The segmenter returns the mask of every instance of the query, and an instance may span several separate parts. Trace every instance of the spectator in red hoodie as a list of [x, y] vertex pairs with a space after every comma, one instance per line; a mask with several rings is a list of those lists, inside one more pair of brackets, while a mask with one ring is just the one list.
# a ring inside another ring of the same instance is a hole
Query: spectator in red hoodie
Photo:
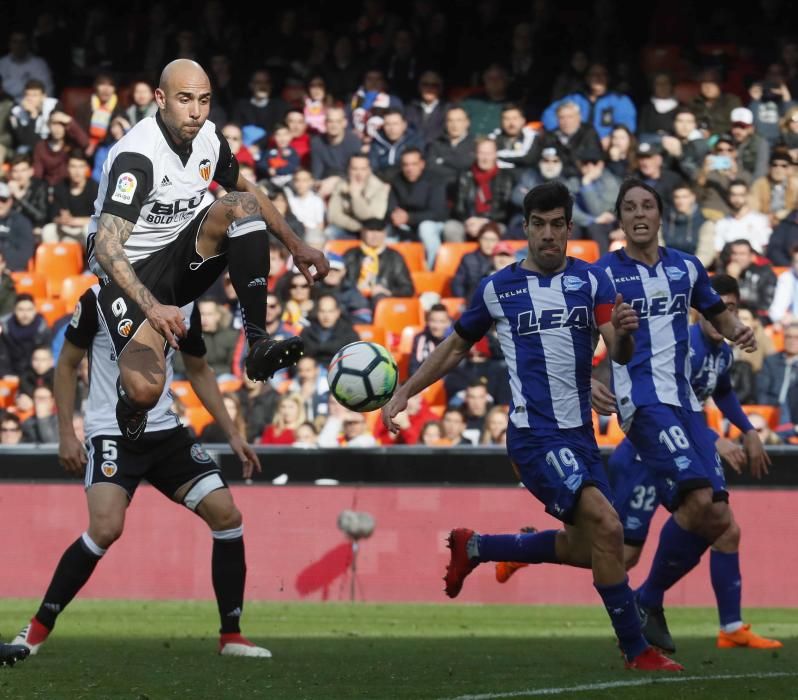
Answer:
[[243, 143], [243, 136], [241, 128], [237, 125], [232, 123], [227, 123], [222, 130], [222, 134], [228, 142], [232, 153], [236, 158], [240, 165], [247, 165], [255, 170], [255, 160], [251, 152]]
[[88, 135], [73, 118], [61, 111], [53, 111], [48, 118], [49, 134], [47, 138], [38, 142], [33, 151], [33, 157], [34, 177], [45, 180], [51, 188], [67, 178], [67, 166], [70, 150], [76, 147], [84, 149], [90, 144]]
[[281, 444], [290, 445], [294, 443], [296, 430], [305, 420], [305, 415], [302, 398], [297, 394], [290, 394], [285, 396], [279, 401], [272, 424], [266, 426], [261, 436], [260, 444]]
[[291, 140], [289, 145], [295, 150], [300, 159], [301, 167], [306, 169], [310, 168], [310, 154], [311, 146], [310, 135], [308, 131], [308, 125], [303, 111], [299, 109], [290, 109], [286, 114], [285, 119], [285, 123], [288, 128], [291, 135]]
[[397, 415], [394, 421], [400, 428], [399, 432], [395, 435], [388, 430], [380, 420], [375, 431], [375, 436], [380, 444], [384, 445], [399, 444], [412, 445], [421, 443], [421, 434], [425, 425], [429, 422], [439, 421], [439, 417], [429, 408], [420, 394], [409, 398], [406, 410]]

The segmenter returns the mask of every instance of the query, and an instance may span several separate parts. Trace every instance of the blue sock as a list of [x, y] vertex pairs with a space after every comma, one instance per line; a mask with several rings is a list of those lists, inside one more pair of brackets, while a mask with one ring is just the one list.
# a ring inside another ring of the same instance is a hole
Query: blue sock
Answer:
[[715, 594], [721, 627], [735, 623], [741, 622], [741, 576], [739, 564], [739, 553], [728, 553], [712, 550], [710, 554], [710, 563], [711, 581]]
[[698, 564], [702, 555], [709, 546], [709, 542], [699, 535], [682, 529], [671, 516], [662, 528], [659, 543], [648, 578], [639, 590], [639, 601], [644, 608], [662, 608], [664, 593]]
[[493, 561], [510, 561], [530, 563], [558, 563], [555, 550], [555, 540], [558, 530], [551, 530], [535, 533], [523, 533], [512, 535], [480, 535], [478, 543], [478, 557], [480, 562]]
[[601, 597], [610, 618], [621, 648], [627, 660], [631, 661], [644, 651], [649, 646], [642, 635], [640, 620], [634, 601], [634, 594], [628, 584], [628, 577], [623, 582], [608, 586], [593, 584]]

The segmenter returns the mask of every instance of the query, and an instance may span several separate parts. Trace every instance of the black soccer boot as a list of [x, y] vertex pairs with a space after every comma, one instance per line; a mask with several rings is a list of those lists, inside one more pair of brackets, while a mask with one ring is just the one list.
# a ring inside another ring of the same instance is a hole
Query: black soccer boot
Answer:
[[304, 344], [300, 337], [293, 337], [282, 340], [276, 340], [264, 335], [251, 346], [245, 362], [247, 375], [254, 381], [266, 381], [279, 370], [293, 365], [304, 355]]
[[144, 432], [147, 424], [148, 411], [140, 409], [134, 408], [130, 403], [118, 377], [116, 385], [118, 397], [116, 408], [116, 416], [119, 427], [123, 437], [132, 441], [138, 440]]
[[17, 662], [26, 659], [30, 653], [30, 649], [22, 645], [4, 644], [0, 644], [0, 666], [12, 666]]
[[641, 630], [644, 637], [649, 644], [667, 653], [674, 653], [677, 649], [669, 631], [662, 607], [650, 608], [645, 607], [640, 604], [639, 598], [636, 593], [635, 600], [641, 623]]

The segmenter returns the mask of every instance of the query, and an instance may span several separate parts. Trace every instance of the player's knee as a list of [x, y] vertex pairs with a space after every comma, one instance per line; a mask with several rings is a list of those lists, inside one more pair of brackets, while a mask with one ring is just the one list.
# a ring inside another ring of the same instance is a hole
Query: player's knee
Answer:
[[712, 508], [713, 506], [711, 489], [703, 488], [687, 492], [684, 496], [678, 510], [688, 529], [695, 530], [703, 528], [707, 526], [712, 515]]
[[224, 531], [236, 529], [241, 527], [243, 523], [242, 515], [235, 505], [231, 503], [225, 506], [213, 509], [209, 515], [209, 525], [213, 531]]
[[707, 528], [711, 537], [712, 541], [724, 536], [724, 535], [732, 526], [733, 521], [730, 510], [727, 503], [723, 502], [715, 502], [710, 505], [707, 512]]
[[638, 547], [624, 546], [624, 565], [626, 570], [628, 571], [635, 567], [639, 562], [642, 550]]
[[128, 402], [137, 408], [149, 410], [156, 406], [163, 392], [163, 383], [157, 383], [153, 384], [153, 381], [140, 376], [128, 377], [124, 384], [124, 388]]
[[615, 549], [623, 540], [623, 528], [617, 514], [611, 507], [599, 514], [594, 526], [595, 537], [595, 541], [603, 545], [607, 548]]
[[713, 544], [713, 548], [717, 549], [724, 552], [735, 552], [739, 550], [741, 535], [740, 527], [734, 518], [731, 518], [729, 525], [723, 533], [717, 538]]
[[107, 549], [116, 541], [121, 537], [124, 527], [124, 522], [115, 518], [104, 518], [100, 517], [91, 523], [88, 533], [94, 543], [102, 549]]

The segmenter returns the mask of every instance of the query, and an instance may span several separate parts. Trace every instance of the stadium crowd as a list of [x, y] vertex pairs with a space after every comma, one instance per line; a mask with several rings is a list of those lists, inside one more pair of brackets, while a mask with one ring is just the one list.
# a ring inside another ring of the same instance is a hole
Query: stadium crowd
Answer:
[[[0, 58], [0, 397], [1, 444], [58, 441], [53, 395], [53, 368], [77, 298], [95, 279], [83, 271], [86, 233], [105, 159], [116, 141], [139, 121], [155, 114], [154, 89], [159, 68], [174, 57], [194, 58], [207, 68], [214, 86], [211, 120], [216, 123], [247, 177], [264, 189], [297, 234], [329, 254], [331, 274], [312, 289], [279, 242], [272, 242], [266, 329], [274, 336], [302, 335], [307, 357], [266, 383], [251, 382], [242, 370], [246, 348], [235, 294], [227, 276], [199, 304], [209, 362], [224, 389], [226, 405], [243, 435], [255, 443], [312, 446], [400, 444], [445, 445], [503, 445], [510, 397], [499, 344], [485, 339], [448, 378], [411, 402], [394, 436], [368, 416], [345, 410], [329, 394], [325, 369], [338, 348], [361, 337], [390, 347], [405, 378], [440, 343], [484, 276], [525, 256], [521, 204], [528, 189], [552, 179], [564, 182], [575, 197], [573, 254], [590, 260], [625, 243], [613, 210], [622, 179], [633, 174], [658, 190], [666, 205], [661, 236], [664, 244], [697, 255], [709, 269], [736, 277], [742, 290], [741, 319], [756, 330], [759, 351], [735, 357], [734, 387], [766, 442], [794, 441], [798, 408], [798, 40], [782, 32], [789, 24], [771, 3], [746, 43], [722, 16], [693, 24], [695, 34], [652, 18], [647, 43], [630, 48], [620, 40], [616, 2], [597, 3], [591, 34], [552, 46], [552, 38], [570, 18], [545, 1], [529, 16], [510, 23], [497, 2], [460, 2], [465, 18], [430, 0], [418, 0], [402, 18], [380, 0], [366, 0], [351, 21], [326, 23], [322, 11], [279, 10], [270, 39], [262, 43], [217, 0], [207, 0], [194, 25], [176, 26], [162, 3], [147, 5], [125, 31], [104, 4], [90, 4], [80, 33], [57, 10], [43, 10], [7, 33], [7, 53]], [[177, 365], [174, 408], [204, 441], [224, 442]], [[600, 440], [617, 441], [613, 423], [595, 419]], [[597, 375], [606, 376], [606, 360], [599, 346], [595, 360]], [[701, 31], [721, 41], [702, 42]]]

